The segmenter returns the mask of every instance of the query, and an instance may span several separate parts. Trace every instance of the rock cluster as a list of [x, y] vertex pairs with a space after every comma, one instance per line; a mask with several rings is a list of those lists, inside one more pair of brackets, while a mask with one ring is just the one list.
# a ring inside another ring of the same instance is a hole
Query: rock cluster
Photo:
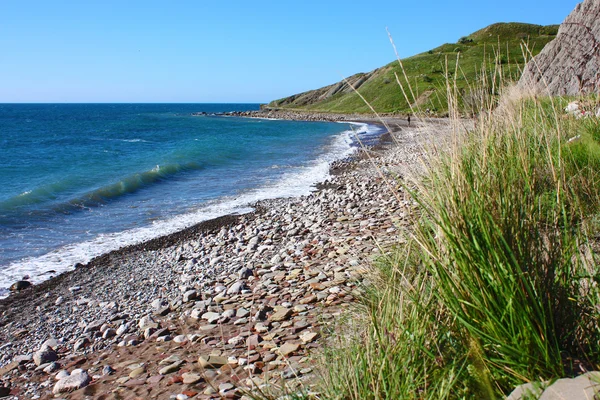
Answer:
[[369, 263], [384, 248], [398, 240], [395, 232], [408, 221], [413, 205], [394, 179], [419, 158], [418, 132], [404, 130], [398, 138], [399, 145], [378, 156], [379, 171], [368, 158], [339, 162], [334, 167], [342, 172], [321, 185], [321, 189], [306, 197], [266, 201], [256, 205], [258, 212], [227, 220], [224, 224], [161, 248], [139, 248], [130, 252], [109, 254], [104, 265], [80, 268], [65, 276], [43, 295], [31, 300], [34, 310], [28, 303], [1, 313], [5, 324], [0, 327], [0, 386], [21, 398], [52, 398], [57, 394], [71, 399], [96, 398], [148, 398], [167, 399], [240, 398], [246, 390], [288, 380], [288, 389], [299, 383], [309, 388], [314, 366], [309, 354], [320, 347], [331, 325], [360, 292], [359, 284]]
[[549, 95], [577, 95], [581, 93], [600, 93], [600, 3], [596, 0], [586, 0], [579, 4], [560, 26], [557, 37], [551, 42], [531, 61], [527, 65], [519, 83], [521, 87]]

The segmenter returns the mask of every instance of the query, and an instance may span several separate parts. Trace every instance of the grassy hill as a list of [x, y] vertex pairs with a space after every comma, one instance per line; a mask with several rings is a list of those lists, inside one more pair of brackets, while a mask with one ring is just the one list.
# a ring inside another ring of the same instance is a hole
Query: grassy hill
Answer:
[[[525, 61], [521, 45], [525, 44], [534, 56], [557, 35], [558, 25], [544, 26], [520, 23], [497, 23], [459, 39], [457, 43], [447, 43], [429, 51], [402, 60], [407, 79], [412, 89], [411, 95], [399, 63], [395, 61], [368, 73], [359, 73], [346, 79], [380, 113], [405, 113], [410, 111], [409, 101], [414, 106], [418, 106], [423, 110], [428, 109], [441, 115], [447, 110], [446, 87], [446, 70], [451, 81], [456, 80], [456, 87], [463, 92], [462, 98], [468, 103], [472, 84], [480, 80], [483, 63], [488, 64], [488, 71], [493, 70], [489, 65], [499, 64], [504, 81], [518, 78]], [[270, 108], [342, 113], [369, 113], [370, 109], [348, 84], [343, 81], [329, 86], [273, 101], [266, 106]], [[397, 83], [395, 74], [397, 74], [408, 95], [408, 103]], [[457, 57], [459, 64], [458, 73], [454, 76]]]

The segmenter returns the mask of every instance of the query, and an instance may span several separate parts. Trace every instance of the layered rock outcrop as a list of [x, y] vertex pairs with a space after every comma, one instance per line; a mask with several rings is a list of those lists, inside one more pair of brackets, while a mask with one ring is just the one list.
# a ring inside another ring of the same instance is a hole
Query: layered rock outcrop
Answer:
[[600, 0], [586, 0], [576, 6], [576, 7], [560, 26], [557, 37], [551, 42], [531, 61], [527, 65], [519, 83], [521, 87], [531, 89], [537, 92], [552, 95], [576, 95], [582, 93], [600, 93]]

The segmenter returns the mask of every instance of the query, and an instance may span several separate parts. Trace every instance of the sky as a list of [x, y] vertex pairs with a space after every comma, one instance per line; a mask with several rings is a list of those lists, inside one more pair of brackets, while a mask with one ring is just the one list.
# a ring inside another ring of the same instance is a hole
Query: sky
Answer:
[[357, 72], [367, 72], [393, 61], [395, 56], [386, 32], [388, 28], [401, 57], [408, 57], [458, 39], [495, 22], [524, 22], [544, 25], [561, 23], [580, 0], [505, 0], [501, 1], [469, 0], [369, 0], [316, 0], [242, 1], [174, 0], [168, 1], [138, 0], [0, 0], [0, 103], [24, 102], [61, 103], [83, 102], [202, 103], [262, 103], [336, 82]]

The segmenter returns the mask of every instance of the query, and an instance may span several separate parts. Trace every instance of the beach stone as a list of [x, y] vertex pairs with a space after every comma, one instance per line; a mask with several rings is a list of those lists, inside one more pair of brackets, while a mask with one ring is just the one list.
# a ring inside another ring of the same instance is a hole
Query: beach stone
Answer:
[[159, 383], [163, 378], [163, 376], [161, 375], [156, 375], [147, 379], [147, 383], [151, 385], [154, 385]]
[[264, 324], [259, 322], [260, 323], [255, 324], [254, 329], [256, 332], [261, 333], [265, 333], [269, 331], [269, 330], [268, 326]]
[[251, 268], [243, 267], [242, 267], [239, 272], [238, 275], [240, 279], [247, 279], [254, 275], [254, 273], [252, 269]]
[[160, 375], [166, 375], [170, 373], [178, 371], [184, 362], [180, 360], [175, 362], [160, 369], [159, 372]]
[[260, 335], [256, 334], [254, 335], [249, 336], [246, 340], [246, 345], [250, 351], [256, 349], [263, 340], [263, 339]]
[[139, 367], [132, 369], [130, 373], [129, 374], [129, 378], [134, 379], [143, 374], [147, 371], [146, 370], [145, 366], [139, 366]]
[[244, 318], [249, 316], [251, 312], [244, 308], [238, 308], [236, 312], [236, 317], [240, 318]]
[[9, 289], [12, 291], [20, 291], [28, 288], [32, 286], [32, 283], [28, 281], [24, 280], [20, 280], [12, 284]]
[[73, 349], [76, 352], [82, 350], [85, 346], [91, 343], [89, 338], [87, 337], [81, 337], [83, 338], [79, 338], [75, 343]]
[[18, 365], [25, 364], [31, 362], [33, 359], [33, 355], [31, 354], [26, 354], [24, 355], [19, 355], [15, 357], [14, 357], [13, 361]]
[[158, 310], [163, 308], [169, 306], [169, 302], [166, 299], [162, 298], [158, 298], [154, 300], [153, 300], [151, 304], [151, 306], [154, 310]]
[[211, 324], [215, 323], [219, 320], [221, 316], [219, 313], [211, 312], [207, 312], [202, 315], [202, 319], [206, 320]]
[[70, 376], [69, 372], [65, 370], [60, 370], [56, 375], [54, 379], [57, 380], [57, 381], [69, 376]]
[[105, 365], [102, 370], [102, 374], [103, 376], [107, 375], [111, 375], [115, 373], [116, 371], [109, 365]]
[[33, 360], [36, 365], [39, 366], [43, 364], [50, 363], [57, 360], [58, 356], [56, 352], [49, 346], [42, 346], [42, 348], [33, 354]]
[[154, 329], [158, 328], [158, 323], [157, 323], [153, 320], [151, 316], [147, 315], [140, 319], [138, 325], [141, 330], [144, 331], [149, 328], [154, 328]]
[[57, 394], [65, 392], [68, 392], [82, 388], [88, 385], [91, 381], [91, 379], [87, 372], [79, 370], [76, 374], [75, 371], [69, 376], [63, 378], [58, 381], [55, 385], [53, 389], [53, 393]]
[[120, 325], [116, 332], [117, 336], [119, 336], [119, 337], [126, 333], [127, 333], [131, 326], [131, 323], [127, 323]]
[[46, 366], [43, 370], [45, 373], [50, 374], [56, 371], [60, 368], [59, 364], [56, 362], [51, 362], [50, 364]]
[[244, 287], [244, 286], [243, 282], [236, 282], [227, 290], [227, 294], [231, 295], [240, 293]]
[[86, 325], [85, 330], [84, 328], [84, 333], [91, 332], [99, 331], [102, 326], [104, 323], [104, 321], [100, 320], [96, 320]]
[[284, 356], [287, 356], [295, 352], [299, 349], [300, 345], [287, 342], [279, 348], [279, 352]]
[[567, 378], [558, 380], [551, 384], [547, 383], [528, 383], [517, 387], [507, 398], [507, 400], [523, 400], [533, 398], [541, 400], [586, 399], [593, 399], [600, 388], [599, 380], [600, 378], [600, 372], [595, 371], [587, 373], [571, 379]]
[[218, 356], [214, 356], [211, 355], [207, 356], [200, 356], [198, 360], [199, 363], [201, 367], [205, 368], [218, 369], [227, 364], [228, 362], [227, 358]]
[[199, 382], [203, 379], [201, 375], [193, 373], [183, 373], [182, 376], [184, 385], [185, 384], [194, 384]]
[[159, 365], [163, 365], [170, 364], [177, 362], [182, 360], [181, 359], [178, 355], [174, 354], [173, 354], [168, 357], [164, 359], [159, 362]]
[[188, 339], [186, 335], [178, 335], [173, 338], [173, 342], [178, 343], [184, 343], [188, 341]]
[[201, 309], [195, 308], [191, 311], [190, 317], [196, 320], [202, 319], [201, 318], [205, 311], [205, 309]]
[[318, 333], [314, 332], [306, 332], [301, 335], [300, 336], [301, 341], [306, 344], [314, 341], [319, 335]]
[[234, 385], [230, 383], [223, 383], [219, 385], [219, 393], [224, 393], [233, 389], [234, 389]]
[[187, 290], [183, 295], [183, 302], [186, 303], [187, 303], [194, 300], [198, 297], [198, 294], [196, 290]]
[[279, 322], [284, 321], [288, 319], [292, 316], [293, 312], [293, 310], [286, 308], [281, 308], [272, 315], [271, 316], [270, 320], [274, 322]]
[[106, 340], [107, 339], [114, 337], [117, 335], [116, 330], [111, 328], [108, 328], [108, 329], [104, 331], [102, 338]]

